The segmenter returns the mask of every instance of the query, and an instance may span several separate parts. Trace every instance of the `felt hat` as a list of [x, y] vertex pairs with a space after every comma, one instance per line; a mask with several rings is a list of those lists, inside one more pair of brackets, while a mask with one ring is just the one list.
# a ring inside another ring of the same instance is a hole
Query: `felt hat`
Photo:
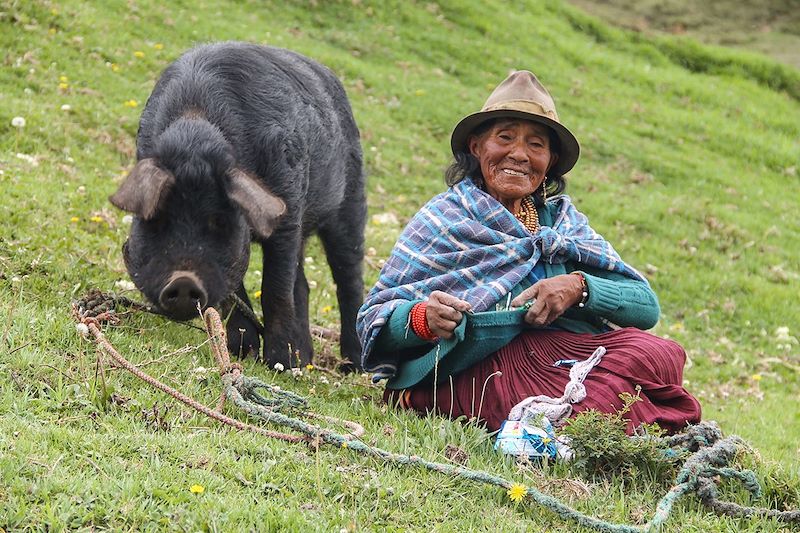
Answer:
[[386, 384], [388, 389], [404, 389], [420, 383], [440, 383], [470, 367], [507, 344], [522, 331], [529, 327], [524, 320], [527, 308], [512, 310], [465, 313], [461, 321], [455, 329], [451, 339], [440, 339], [435, 346], [422, 356], [405, 361], [400, 365], [397, 372]]
[[467, 141], [471, 133], [482, 123], [495, 118], [519, 118], [533, 121], [550, 127], [556, 134], [560, 142], [559, 159], [549, 172], [555, 175], [563, 175], [575, 165], [579, 156], [579, 143], [573, 134], [559, 122], [554, 101], [546, 89], [532, 72], [521, 70], [512, 73], [495, 88], [480, 111], [466, 116], [456, 126], [451, 136], [451, 147], [454, 154], [468, 151]]

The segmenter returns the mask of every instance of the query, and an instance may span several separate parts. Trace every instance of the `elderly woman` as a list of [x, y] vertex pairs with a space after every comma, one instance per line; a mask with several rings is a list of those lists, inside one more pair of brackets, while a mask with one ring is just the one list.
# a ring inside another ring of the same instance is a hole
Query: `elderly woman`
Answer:
[[445, 173], [449, 189], [426, 203], [405, 228], [358, 315], [357, 327], [363, 346], [363, 366], [374, 374], [374, 380], [388, 379], [385, 399], [404, 408], [484, 420], [489, 430], [498, 430], [503, 420], [533, 405], [560, 424], [572, 413], [593, 408], [607, 413], [623, 409], [622, 393], [640, 396], [626, 414], [629, 432], [642, 423], [656, 423], [671, 433], [700, 419], [700, 404], [681, 386], [685, 354], [678, 344], [642, 331], [656, 325], [660, 311], [657, 298], [645, 278], [621, 259], [563, 193], [565, 186], [564, 174], [576, 164], [580, 148], [574, 135], [560, 123], [551, 96], [531, 72], [517, 70], [492, 92], [481, 111], [467, 116], [454, 128], [451, 144], [455, 160]]

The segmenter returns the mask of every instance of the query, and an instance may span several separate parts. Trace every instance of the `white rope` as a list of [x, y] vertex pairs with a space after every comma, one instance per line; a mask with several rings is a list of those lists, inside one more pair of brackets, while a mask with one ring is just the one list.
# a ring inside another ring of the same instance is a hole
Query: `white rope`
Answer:
[[565, 387], [563, 395], [559, 398], [553, 398], [545, 395], [531, 396], [516, 404], [509, 412], [508, 419], [513, 421], [531, 419], [544, 414], [553, 425], [560, 425], [572, 414], [572, 405], [581, 401], [586, 398], [586, 390], [583, 383], [588, 374], [601, 360], [606, 351], [605, 347], [601, 346], [595, 350], [591, 356], [584, 361], [575, 363], [570, 370], [570, 380]]

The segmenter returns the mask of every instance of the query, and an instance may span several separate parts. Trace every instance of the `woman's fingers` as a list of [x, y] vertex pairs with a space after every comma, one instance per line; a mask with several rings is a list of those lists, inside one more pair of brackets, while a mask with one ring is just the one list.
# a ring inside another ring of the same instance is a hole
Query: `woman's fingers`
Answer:
[[465, 312], [471, 310], [471, 305], [467, 302], [449, 294], [441, 291], [433, 291], [429, 297], [428, 303], [430, 306], [432, 302], [436, 305], [438, 304], [452, 308], [458, 311]]
[[516, 307], [522, 307], [527, 303], [533, 300], [537, 297], [538, 291], [538, 283], [524, 290], [516, 297], [511, 301], [511, 306]]
[[527, 323], [540, 327], [548, 325], [562, 315], [569, 307], [575, 303], [576, 284], [580, 281], [574, 276], [566, 274], [541, 280], [522, 293], [512, 303], [519, 301], [523, 304], [531, 299], [523, 299], [527, 292], [535, 294], [535, 298], [525, 317]]
[[462, 313], [471, 310], [471, 305], [467, 302], [441, 291], [433, 291], [429, 297], [426, 308], [426, 317], [431, 332], [437, 336], [447, 339], [452, 338], [452, 333], [463, 317]]

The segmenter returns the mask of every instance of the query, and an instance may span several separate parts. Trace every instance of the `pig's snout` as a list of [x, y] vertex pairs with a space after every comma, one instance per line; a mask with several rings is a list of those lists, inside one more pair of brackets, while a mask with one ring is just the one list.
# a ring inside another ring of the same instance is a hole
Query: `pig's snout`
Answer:
[[170, 276], [169, 280], [159, 295], [159, 305], [168, 315], [179, 320], [185, 320], [198, 316], [198, 305], [202, 308], [208, 303], [208, 295], [201, 281], [196, 274], [190, 271], [176, 271]]

